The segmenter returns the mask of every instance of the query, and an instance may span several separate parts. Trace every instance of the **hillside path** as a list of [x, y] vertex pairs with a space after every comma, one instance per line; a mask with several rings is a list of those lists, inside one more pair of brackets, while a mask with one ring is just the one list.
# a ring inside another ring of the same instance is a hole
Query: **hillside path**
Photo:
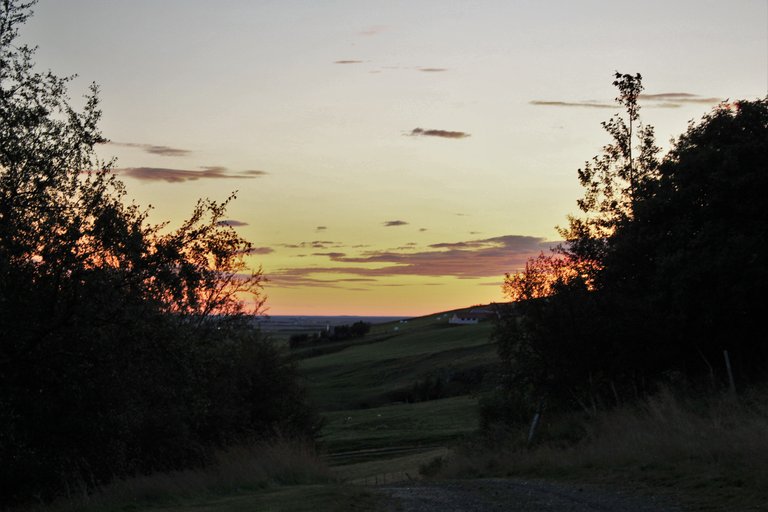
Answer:
[[388, 512], [585, 512], [678, 512], [682, 510], [652, 498], [629, 496], [620, 493], [562, 484], [514, 479], [479, 479], [459, 481], [402, 484], [382, 486], [375, 489], [388, 496]]

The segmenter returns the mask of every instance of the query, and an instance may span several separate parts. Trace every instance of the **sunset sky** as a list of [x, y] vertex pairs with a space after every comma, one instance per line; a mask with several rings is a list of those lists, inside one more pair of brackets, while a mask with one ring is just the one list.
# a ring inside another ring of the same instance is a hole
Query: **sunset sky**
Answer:
[[721, 100], [763, 98], [768, 92], [768, 4], [765, 0], [565, 1], [474, 1], [108, 0], [40, 0], [22, 38], [39, 46], [37, 64], [60, 75], [78, 74], [69, 90], [76, 103], [91, 81], [100, 84], [104, 115], [101, 129], [111, 143], [98, 148], [101, 157], [117, 157], [116, 167], [136, 203], [153, 206], [152, 220], [180, 223], [201, 196], [221, 200], [238, 190], [228, 218], [257, 248], [247, 261], [270, 278], [266, 288], [270, 314], [414, 315], [502, 300], [502, 276], [557, 243], [557, 230], [581, 194], [575, 171], [609, 141], [599, 124], [615, 113], [613, 72], [642, 73], [647, 96], [643, 100], [642, 120], [655, 126], [662, 147]]

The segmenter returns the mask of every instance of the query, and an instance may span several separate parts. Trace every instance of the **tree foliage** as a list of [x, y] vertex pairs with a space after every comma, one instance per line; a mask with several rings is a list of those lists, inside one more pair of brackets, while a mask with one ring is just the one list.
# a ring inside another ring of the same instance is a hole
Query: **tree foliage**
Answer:
[[252, 329], [248, 315], [262, 307], [261, 271], [249, 272], [243, 259], [252, 245], [221, 221], [233, 196], [222, 202], [201, 200], [178, 229], [148, 223], [148, 212], [126, 202], [124, 187], [111, 170], [112, 163], [98, 160], [93, 148], [106, 140], [97, 127], [101, 115], [96, 86], [92, 85], [79, 111], [66, 95], [70, 79], [34, 70], [33, 49], [18, 42], [18, 28], [31, 14], [32, 1], [3, 0], [0, 4], [0, 461], [0, 504], [34, 495], [49, 497], [76, 483], [88, 487], [126, 474], [203, 463], [209, 448], [276, 433], [311, 435], [316, 425], [291, 362]]
[[569, 227], [559, 231], [569, 243], [568, 250], [573, 257], [598, 262], [608, 249], [605, 245], [618, 226], [632, 220], [639, 192], [647, 183], [656, 177], [659, 149], [655, 143], [653, 126], [642, 124], [640, 120], [640, 107], [638, 100], [643, 88], [641, 74], [632, 75], [616, 72], [613, 84], [620, 91], [615, 100], [619, 107], [624, 108], [624, 115], [617, 114], [607, 121], [600, 123], [611, 138], [611, 142], [603, 147], [602, 153], [586, 163], [578, 172], [579, 182], [585, 190], [584, 197], [576, 202], [585, 217], [569, 216]]
[[754, 333], [763, 331], [761, 310], [768, 281], [768, 218], [761, 193], [768, 184], [768, 99], [721, 104], [699, 122], [690, 124], [665, 157], [659, 161], [651, 127], [640, 124], [638, 98], [642, 88], [640, 75], [616, 75], [614, 85], [620, 90], [616, 101], [626, 112], [602, 124], [613, 140], [577, 174], [586, 194], [578, 203], [584, 217], [570, 217], [568, 228], [561, 231], [567, 241], [557, 252], [530, 260], [522, 272], [507, 276], [504, 290], [514, 303], [500, 319], [495, 334], [503, 367], [502, 392], [486, 410], [487, 418], [505, 416], [506, 411], [530, 411], [543, 398], [553, 407], [586, 409], [628, 401], [652, 390], [655, 383], [681, 379], [694, 386], [718, 386], [724, 379], [723, 350], [729, 350], [740, 384], [765, 379], [768, 349]]

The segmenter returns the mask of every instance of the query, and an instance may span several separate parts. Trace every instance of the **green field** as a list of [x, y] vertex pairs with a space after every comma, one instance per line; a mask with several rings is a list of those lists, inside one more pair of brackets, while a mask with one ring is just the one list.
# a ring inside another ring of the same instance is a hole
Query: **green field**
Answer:
[[[442, 313], [404, 321], [375, 325], [368, 335], [358, 340], [326, 344], [293, 351], [299, 358], [313, 400], [326, 420], [319, 439], [328, 461], [349, 478], [375, 476], [375, 471], [395, 468], [402, 473], [416, 471], [410, 461], [424, 462], [422, 454], [442, 449], [453, 441], [476, 430], [478, 393], [485, 387], [497, 361], [495, 347], [490, 341], [492, 323], [488, 321], [473, 325], [452, 326], [448, 324], [448, 314]], [[428, 380], [433, 383], [439, 381], [443, 391], [435, 400], [408, 400], [408, 392]]]

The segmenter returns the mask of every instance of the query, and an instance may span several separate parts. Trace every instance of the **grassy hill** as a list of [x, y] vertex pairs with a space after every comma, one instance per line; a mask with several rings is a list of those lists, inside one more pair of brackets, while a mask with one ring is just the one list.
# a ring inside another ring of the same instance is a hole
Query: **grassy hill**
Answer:
[[494, 371], [497, 361], [495, 346], [489, 341], [493, 322], [484, 321], [474, 325], [449, 325], [450, 311], [402, 321], [375, 325], [367, 336], [353, 341], [329, 342], [294, 350], [307, 381], [312, 398], [326, 419], [320, 440], [332, 464], [338, 466], [388, 459], [387, 469], [400, 467], [394, 459], [413, 460], [415, 455], [432, 453], [445, 447], [450, 442], [477, 429], [477, 395], [488, 385], [488, 376]]

